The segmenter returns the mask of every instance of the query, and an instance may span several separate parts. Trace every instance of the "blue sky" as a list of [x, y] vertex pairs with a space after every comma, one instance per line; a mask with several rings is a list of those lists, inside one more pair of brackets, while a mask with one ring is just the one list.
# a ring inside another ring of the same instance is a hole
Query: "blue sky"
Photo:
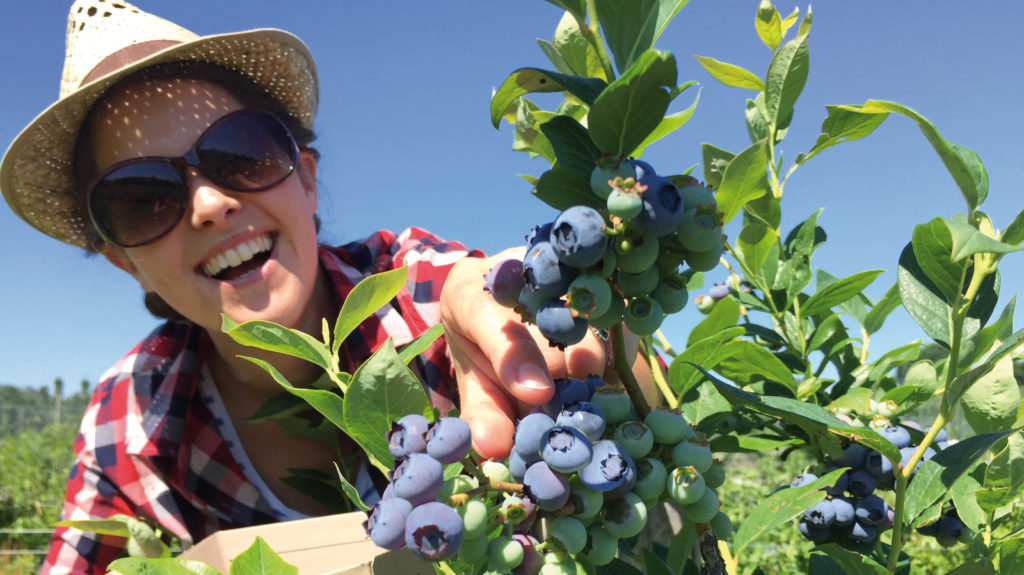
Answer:
[[[546, 164], [512, 151], [509, 125], [495, 132], [487, 118], [490, 93], [515, 67], [550, 67], [534, 40], [550, 38], [561, 12], [542, 0], [417, 2], [282, 1], [139, 0], [135, 4], [203, 35], [262, 27], [284, 28], [304, 39], [318, 60], [322, 101], [318, 120], [323, 241], [337, 243], [353, 240], [383, 227], [397, 231], [414, 224], [489, 252], [520, 242], [532, 225], [553, 219], [554, 211], [530, 196], [530, 188], [517, 174], [540, 175]], [[783, 150], [789, 159], [813, 145], [828, 104], [857, 104], [869, 99], [895, 100], [929, 117], [947, 139], [974, 149], [986, 163], [990, 178], [990, 196], [983, 208], [1002, 229], [1024, 205], [1024, 161], [1018, 98], [1024, 91], [1024, 37], [1019, 32], [1024, 5], [1016, 2], [822, 2], [814, 5], [810, 75]], [[92, 381], [157, 324], [143, 309], [139, 285], [104, 261], [35, 232], [4, 207], [0, 209], [3, 274], [0, 289], [0, 383], [41, 386], [59, 376], [74, 384], [84, 378]], [[916, 127], [905, 118], [891, 117], [870, 138], [833, 148], [797, 170], [783, 200], [784, 232], [822, 206], [820, 221], [830, 236], [812, 262], [838, 277], [869, 269], [886, 270], [866, 292], [875, 300], [895, 281], [896, 260], [914, 225], [966, 209], [956, 187]], [[771, 55], [753, 33], [756, 0], [691, 0], [657, 44], [677, 55], [680, 82], [691, 79], [701, 83], [701, 99], [694, 118], [682, 130], [649, 148], [644, 157], [662, 173], [679, 172], [700, 161], [703, 141], [737, 153], [749, 144], [741, 111], [750, 92], [718, 85], [691, 56], [698, 54], [740, 65], [762, 75]], [[56, 98], [63, 55], [67, 5], [63, 1], [25, 2], [0, 23], [0, 76], [6, 79], [0, 95], [0, 145], [6, 146], [24, 125]], [[871, 343], [872, 357], [923, 335], [901, 308]], [[1020, 253], [1005, 258], [999, 310], [1022, 282]], [[692, 305], [666, 322], [665, 334], [680, 347], [688, 330], [699, 318]], [[787, 1], [777, 4], [784, 16], [798, 4]], [[722, 281], [725, 271], [710, 272], [709, 281]], [[555, 106], [553, 99], [536, 98], [540, 105]], [[685, 95], [672, 110], [689, 104]]]

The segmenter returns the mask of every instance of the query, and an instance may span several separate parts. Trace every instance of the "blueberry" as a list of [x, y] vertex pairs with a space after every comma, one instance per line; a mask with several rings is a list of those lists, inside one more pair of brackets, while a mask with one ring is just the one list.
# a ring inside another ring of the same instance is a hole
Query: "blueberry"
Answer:
[[833, 524], [835, 520], [835, 510], [830, 500], [823, 499], [810, 508], [804, 511], [803, 518], [810, 524], [816, 527], [827, 527]]
[[663, 274], [658, 285], [652, 293], [651, 291], [651, 297], [657, 301], [661, 306], [664, 313], [671, 314], [681, 311], [685, 306], [688, 300], [688, 292], [686, 288], [686, 283], [677, 273], [673, 272], [669, 274]]
[[637, 273], [628, 273], [620, 269], [616, 276], [616, 285], [618, 289], [623, 295], [628, 297], [639, 296], [645, 296], [651, 293], [657, 286], [660, 280], [660, 273], [656, 267], [651, 267]]
[[630, 159], [626, 161], [634, 170], [634, 176], [636, 180], [639, 180], [651, 176], [657, 175], [652, 166], [647, 162], [637, 159]]
[[937, 531], [935, 535], [936, 541], [944, 547], [952, 547], [963, 536], [965, 529], [964, 525], [960, 519], [953, 515], [946, 515], [937, 522]]
[[714, 489], [716, 489], [725, 483], [725, 471], [723, 465], [718, 463], [714, 463], [706, 472], [702, 474], [705, 480], [707, 487]]
[[484, 277], [485, 282], [484, 287], [500, 305], [511, 308], [518, 303], [519, 296], [525, 283], [522, 261], [514, 258], [502, 260], [493, 266]]
[[409, 514], [406, 521], [405, 538], [406, 544], [412, 552], [422, 559], [429, 561], [440, 561], [451, 557], [458, 551], [464, 536], [463, 522], [457, 512], [446, 504], [438, 502], [428, 502], [414, 508]]
[[[585, 378], [583, 380], [586, 385], [587, 385], [591, 399], [596, 390], [608, 384], [601, 378], [601, 377], [595, 374], [590, 374]], [[590, 401], [589, 397], [586, 401]]]
[[554, 420], [544, 413], [536, 412], [528, 415], [521, 419], [517, 425], [514, 437], [514, 450], [525, 463], [530, 464], [540, 460], [541, 438], [547, 430], [555, 426]]
[[[833, 484], [825, 487], [825, 492], [830, 495], [839, 496], [847, 490], [849, 478], [847, 474], [845, 473], [839, 475]], [[833, 471], [834, 469], [830, 468], [826, 469], [826, 473]]]
[[471, 498], [464, 505], [460, 506], [457, 510], [462, 519], [464, 528], [464, 537], [467, 539], [474, 539], [485, 535], [489, 515], [487, 506], [483, 501], [478, 498]]
[[529, 497], [520, 497], [509, 494], [501, 503], [498, 516], [501, 522], [507, 525], [518, 525], [524, 522], [531, 521], [536, 510], [536, 506]]
[[530, 285], [526, 284], [519, 295], [517, 302], [513, 309], [520, 315], [520, 319], [524, 322], [534, 323], [536, 318], [536, 314], [539, 309], [551, 299], [542, 292], [537, 290]]
[[402, 498], [391, 498], [382, 501], [372, 508], [364, 525], [366, 532], [377, 546], [391, 550], [398, 549], [405, 546], [405, 526], [407, 517], [413, 508], [412, 504]]
[[694, 503], [684, 506], [684, 510], [687, 518], [696, 523], [706, 523], [717, 513], [720, 507], [720, 501], [715, 491], [711, 489], [705, 488], [703, 495]]
[[935, 438], [935, 442], [944, 442], [948, 441], [948, 432], [944, 429], [940, 429]]
[[841, 526], [848, 525], [853, 522], [856, 516], [854, 503], [851, 499], [841, 496], [836, 496], [831, 499], [831, 503], [835, 514], [835, 524]]
[[444, 464], [450, 464], [460, 460], [468, 454], [471, 443], [471, 433], [468, 424], [460, 418], [454, 417], [442, 417], [432, 424], [426, 436], [426, 448], [428, 454]]
[[699, 252], [712, 249], [721, 238], [722, 230], [721, 222], [716, 206], [706, 207], [702, 206], [697, 208], [686, 210], [681, 216], [677, 230], [679, 240], [686, 249]]
[[643, 210], [643, 202], [638, 189], [624, 189], [614, 186], [610, 193], [606, 199], [606, 207], [612, 215], [625, 219], [630, 219], [640, 214]]
[[524, 552], [524, 557], [520, 565], [515, 568], [510, 572], [514, 575], [538, 575], [543, 565], [543, 558], [536, 548], [539, 542], [535, 538], [528, 534], [522, 533], [515, 533], [512, 537], [522, 545]]
[[875, 540], [877, 536], [877, 529], [872, 525], [861, 524], [858, 520], [845, 527], [845, 535], [850, 539], [859, 543], [869, 543]]
[[385, 438], [388, 442], [390, 454], [397, 459], [405, 457], [412, 453], [421, 453], [426, 451], [426, 444], [425, 437], [431, 422], [424, 416], [417, 414], [410, 414], [403, 417], [393, 423], [390, 431], [385, 434]]
[[831, 537], [832, 531], [830, 528], [825, 528], [815, 527], [802, 518], [799, 523], [799, 529], [801, 534], [806, 538], [816, 544], [820, 544], [825, 542]]
[[556, 424], [575, 428], [582, 432], [591, 442], [597, 441], [601, 438], [606, 426], [603, 412], [594, 404], [586, 401], [565, 404], [555, 420]]
[[700, 185], [687, 185], [680, 189], [680, 193], [683, 199], [684, 205], [684, 210], [693, 210], [700, 206], [717, 206], [713, 192], [709, 189]]
[[865, 470], [861, 470], [848, 471], [849, 481], [848, 492], [855, 497], [863, 497], [872, 494], [876, 487], [876, 481], [874, 477]]
[[864, 524], [871, 525], [875, 525], [880, 523], [885, 520], [888, 510], [888, 506], [884, 500], [876, 495], [872, 494], [858, 499], [855, 505], [855, 513], [857, 521]]
[[733, 526], [729, 516], [720, 510], [709, 522], [711, 528], [714, 535], [720, 540], [724, 540], [730, 537], [733, 532]]
[[629, 302], [624, 319], [625, 326], [633, 333], [641, 336], [653, 334], [660, 326], [664, 318], [664, 313], [658, 301], [652, 298], [643, 296], [634, 298]]
[[705, 272], [714, 269], [718, 264], [724, 249], [724, 244], [721, 235], [719, 235], [715, 246], [705, 251], [687, 250], [685, 261], [692, 270], [698, 272]]
[[618, 444], [610, 440], [602, 440], [595, 443], [593, 447], [593, 455], [590, 463], [577, 473], [584, 484], [596, 491], [607, 492], [625, 484], [632, 486], [635, 482], [636, 472], [634, 463], [627, 453]]
[[587, 539], [587, 533], [586, 528], [580, 520], [574, 517], [568, 516], [562, 516], [556, 518], [549, 523], [548, 530], [548, 536], [557, 540], [568, 553], [575, 554], [582, 550], [586, 543]]
[[608, 310], [603, 314], [599, 316], [592, 315], [588, 318], [588, 322], [592, 328], [600, 330], [605, 329], [609, 329], [621, 323], [624, 314], [626, 309], [626, 305], [622, 296], [616, 292], [613, 292]]
[[564, 210], [555, 220], [551, 232], [550, 241], [562, 263], [577, 268], [584, 268], [600, 262], [607, 246], [608, 237], [605, 233], [605, 222], [599, 211], [587, 206], [577, 205]]
[[541, 456], [548, 466], [556, 471], [567, 474], [580, 470], [589, 462], [592, 456], [592, 447], [591, 442], [582, 432], [575, 428], [564, 426], [555, 426], [544, 433], [541, 440]]
[[[520, 456], [517, 450], [513, 448], [510, 453], [508, 460], [508, 467], [512, 478], [516, 481], [521, 482], [527, 468], [529, 464]], [[539, 452], [537, 458], [539, 461]]]
[[911, 437], [909, 431], [903, 427], [891, 425], [886, 427], [879, 432], [882, 436], [899, 449], [900, 449], [910, 446], [911, 442]]
[[646, 524], [647, 520], [647, 509], [641, 498], [633, 493], [626, 493], [622, 498], [607, 501], [603, 512], [604, 526], [611, 535], [620, 539], [632, 537], [640, 533]]
[[580, 558], [584, 558], [590, 563], [596, 566], [606, 565], [614, 559], [618, 550], [618, 539], [613, 535], [601, 524], [598, 522], [592, 524], [587, 528], [588, 536], [588, 541], [579, 555]]
[[630, 273], [637, 273], [655, 265], [659, 253], [660, 243], [656, 237], [650, 236], [642, 236], [638, 238], [613, 242], [617, 265], [620, 270]]
[[486, 477], [497, 481], [508, 482], [512, 482], [513, 478], [512, 474], [508, 466], [498, 461], [489, 460], [483, 462], [481, 465], [481, 470]]
[[548, 242], [550, 239], [551, 230], [553, 226], [553, 222], [549, 222], [544, 224], [533, 227], [529, 233], [525, 236], [526, 244], [528, 249], [540, 242]]
[[462, 561], [473, 562], [478, 561], [486, 557], [488, 541], [487, 537], [483, 537], [469, 538], [464, 536], [462, 543], [458, 551], [457, 558]]
[[609, 387], [598, 389], [593, 396], [591, 401], [604, 413], [607, 424], [616, 424], [625, 420], [629, 411], [631, 404], [629, 398], [622, 387]]
[[434, 500], [440, 492], [443, 482], [443, 468], [441, 463], [429, 455], [421, 453], [412, 453], [393, 470], [392, 482], [395, 496], [408, 500], [414, 507]]
[[868, 453], [865, 465], [865, 469], [876, 478], [877, 484], [885, 485], [892, 482], [893, 478], [893, 473], [892, 464], [890, 460], [878, 452], [872, 451]]
[[544, 305], [537, 311], [535, 321], [537, 328], [549, 341], [552, 345], [562, 348], [579, 342], [587, 335], [588, 325], [587, 318], [576, 316], [562, 299], [554, 299]]
[[683, 220], [684, 210], [683, 199], [678, 188], [669, 179], [656, 175], [649, 175], [637, 181], [646, 187], [641, 196], [643, 208], [639, 215], [632, 220], [636, 228], [649, 235], [656, 237], [661, 237], [674, 232]]
[[577, 276], [570, 284], [567, 291], [567, 299], [569, 307], [577, 313], [585, 317], [599, 317], [607, 312], [611, 306], [612, 296], [612, 288], [604, 277], [588, 273]]
[[595, 194], [602, 199], [606, 199], [612, 190], [611, 180], [613, 180], [617, 177], [626, 178], [632, 178], [636, 179], [638, 177], [633, 165], [627, 161], [622, 161], [620, 157], [607, 156], [598, 159], [595, 167], [590, 176], [590, 185]]
[[489, 541], [487, 549], [487, 555], [490, 568], [495, 571], [502, 572], [507, 572], [517, 567], [523, 562], [525, 555], [522, 543], [508, 536], [499, 536]]
[[724, 283], [717, 283], [709, 289], [708, 295], [717, 302], [729, 295], [731, 289]]
[[650, 430], [642, 423], [638, 421], [625, 422], [617, 426], [613, 434], [613, 440], [619, 444], [634, 460], [645, 457], [652, 449], [654, 442], [654, 437]]
[[559, 259], [555, 248], [549, 241], [540, 241], [528, 250], [523, 262], [523, 272], [526, 284], [535, 290], [539, 295], [548, 299], [556, 298], [566, 293], [569, 285], [578, 274], [577, 270], [562, 263]]
[[546, 511], [554, 511], [561, 507], [568, 501], [569, 495], [568, 482], [565, 476], [553, 470], [545, 462], [541, 461], [529, 466], [523, 478], [524, 490], [537, 507]]
[[662, 445], [673, 445], [688, 437], [689, 425], [684, 416], [677, 410], [671, 410], [665, 407], [660, 406], [651, 410], [644, 420], [644, 424], [648, 427], [653, 435], [655, 442]]
[[576, 378], [557, 378], [554, 380], [555, 388], [555, 392], [552, 398], [544, 407], [544, 412], [553, 418], [557, 417], [561, 412], [565, 405], [578, 402], [589, 402], [593, 395], [590, 384]]
[[794, 488], [802, 486], [810, 483], [814, 481], [818, 478], [815, 474], [807, 473], [795, 476], [791, 481], [789, 487]]
[[673, 464], [677, 467], [684, 467], [691, 466], [695, 467], [698, 472], [703, 473], [707, 471], [713, 463], [713, 456], [709, 447], [689, 441], [682, 441], [673, 448], [672, 455]]
[[668, 479], [668, 472], [662, 462], [656, 458], [648, 457], [636, 461], [637, 479], [632, 490], [644, 500], [656, 500], [665, 491]]
[[866, 460], [868, 449], [862, 445], [857, 443], [852, 443], [843, 450], [843, 455], [833, 463], [838, 467], [849, 467], [853, 469], [861, 468]]
[[693, 466], [679, 467], [672, 470], [668, 475], [666, 479], [666, 489], [670, 497], [682, 505], [689, 505], [697, 502], [704, 494], [707, 488], [703, 476], [695, 470]]

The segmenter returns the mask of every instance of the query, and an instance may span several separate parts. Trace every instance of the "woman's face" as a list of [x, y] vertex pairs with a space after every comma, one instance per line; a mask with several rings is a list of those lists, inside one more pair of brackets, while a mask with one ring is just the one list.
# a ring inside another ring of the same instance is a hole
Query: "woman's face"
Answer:
[[[302, 151], [296, 171], [278, 185], [261, 192], [237, 192], [217, 187], [194, 167], [187, 170], [191, 201], [184, 216], [169, 233], [151, 244], [132, 248], [105, 247], [102, 252], [116, 265], [134, 276], [145, 291], [154, 291], [181, 314], [213, 333], [219, 333], [222, 312], [237, 322], [260, 319], [296, 327], [310, 303], [318, 271], [317, 241], [314, 220], [317, 204], [314, 157]], [[92, 149], [96, 162], [96, 174], [118, 161], [144, 156], [180, 156], [190, 149], [202, 133], [219, 118], [243, 107], [227, 90], [207, 81], [191, 79], [168, 79], [133, 82], [104, 97], [92, 117]]]

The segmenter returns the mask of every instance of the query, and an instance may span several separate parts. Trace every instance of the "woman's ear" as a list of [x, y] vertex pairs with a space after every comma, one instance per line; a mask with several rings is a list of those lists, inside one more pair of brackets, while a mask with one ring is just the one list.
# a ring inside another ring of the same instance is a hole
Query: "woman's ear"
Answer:
[[99, 249], [100, 253], [112, 264], [132, 276], [140, 285], [144, 291], [149, 292], [153, 291], [152, 287], [146, 279], [138, 270], [126, 253], [123, 248], [104, 243]]
[[302, 149], [299, 154], [297, 170], [302, 184], [315, 214], [318, 204], [318, 193], [316, 180], [317, 160], [313, 151]]

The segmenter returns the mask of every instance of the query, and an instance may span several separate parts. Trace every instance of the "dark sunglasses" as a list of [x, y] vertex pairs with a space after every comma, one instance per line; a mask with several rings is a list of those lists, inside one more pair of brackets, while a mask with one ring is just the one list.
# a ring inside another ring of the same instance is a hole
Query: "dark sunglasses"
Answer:
[[126, 160], [112, 165], [95, 178], [87, 189], [87, 202], [90, 217], [96, 229], [108, 242], [124, 247], [136, 247], [156, 241], [171, 231], [186, 214], [191, 195], [185, 170], [193, 166], [218, 187], [237, 192], [254, 192], [266, 190], [282, 182], [295, 171], [299, 150], [291, 133], [279, 118], [270, 112], [262, 109], [241, 109], [220, 118], [205, 131], [185, 155], [178, 157], [143, 157]]

